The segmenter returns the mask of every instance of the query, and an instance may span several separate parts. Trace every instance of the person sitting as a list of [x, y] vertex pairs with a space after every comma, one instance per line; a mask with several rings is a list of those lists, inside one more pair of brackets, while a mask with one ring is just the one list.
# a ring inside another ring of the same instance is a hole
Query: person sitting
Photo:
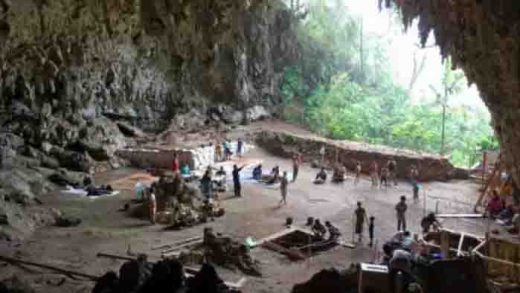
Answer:
[[262, 178], [262, 165], [260, 164], [253, 169], [252, 174], [253, 179], [257, 180], [261, 180]]
[[346, 167], [344, 166], [337, 166], [334, 170], [333, 174], [332, 181], [333, 182], [337, 183], [344, 182], [346, 174]]
[[337, 241], [341, 235], [341, 234], [337, 228], [332, 225], [329, 221], [326, 221], [325, 225], [328, 231], [329, 235], [328, 241]]
[[318, 172], [314, 181], [315, 184], [322, 184], [326, 182], [327, 177], [327, 173], [325, 172], [325, 168], [322, 167], [320, 171], [321, 172]]
[[422, 232], [424, 233], [428, 233], [429, 231], [432, 226], [434, 231], [438, 231], [441, 226], [437, 219], [436, 218], [434, 213], [429, 213], [428, 215], [424, 217], [421, 221]]
[[226, 172], [223, 167], [222, 165], [219, 170], [216, 171], [218, 172], [214, 173], [218, 176], [226, 176]]
[[408, 251], [410, 251], [413, 243], [414, 241], [412, 234], [408, 231], [404, 231], [403, 234], [401, 241], [402, 248]]
[[216, 175], [213, 180], [217, 187], [217, 191], [224, 192], [226, 189], [226, 178], [227, 174], [222, 165], [216, 172], [215, 175]]
[[83, 187], [86, 188], [91, 185], [93, 184], [92, 179], [89, 175], [86, 175], [83, 179]]
[[87, 192], [87, 196], [99, 196], [111, 194], [113, 191], [112, 187], [109, 185], [102, 185], [99, 187], [95, 187], [95, 186], [91, 184], [85, 189]]
[[268, 180], [267, 183], [268, 184], [273, 184], [277, 183], [280, 179], [280, 175], [279, 166], [275, 166], [272, 170]]
[[147, 188], [145, 184], [139, 181], [135, 184], [135, 185], [134, 189], [136, 194], [136, 199], [134, 199], [138, 202], [144, 201], [145, 200], [146, 192], [146, 188]]
[[181, 176], [185, 178], [192, 176], [191, 175], [191, 170], [188, 164], [184, 164], [181, 168]]
[[327, 232], [326, 228], [322, 225], [319, 219], [315, 219], [314, 223], [312, 227], [312, 231], [314, 234], [315, 238], [319, 239], [323, 239], [323, 237], [326, 233]]
[[504, 205], [502, 200], [496, 190], [493, 190], [493, 194], [492, 197], [488, 203], [486, 207], [486, 211], [491, 218], [496, 218], [500, 212], [504, 209]]
[[507, 204], [506, 202], [506, 207], [497, 215], [496, 222], [501, 225], [505, 226], [509, 226], [513, 225], [513, 218], [516, 214], [520, 212], [520, 204], [515, 204], [512, 202], [508, 202]]

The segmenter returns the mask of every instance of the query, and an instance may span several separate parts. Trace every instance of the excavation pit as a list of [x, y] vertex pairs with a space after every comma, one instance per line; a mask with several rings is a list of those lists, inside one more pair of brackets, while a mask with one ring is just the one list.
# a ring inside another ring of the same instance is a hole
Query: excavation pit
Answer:
[[338, 245], [336, 241], [320, 239], [318, 239], [309, 231], [297, 229], [288, 229], [285, 233], [279, 234], [275, 237], [273, 237], [263, 243], [263, 247], [287, 255], [292, 260], [299, 260], [316, 255], [321, 252], [327, 251]]

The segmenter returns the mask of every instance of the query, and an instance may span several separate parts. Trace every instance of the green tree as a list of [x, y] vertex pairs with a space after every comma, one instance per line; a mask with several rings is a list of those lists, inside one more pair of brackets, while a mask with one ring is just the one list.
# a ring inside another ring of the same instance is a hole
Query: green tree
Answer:
[[[397, 85], [393, 80], [385, 49], [391, 36], [364, 35], [360, 20], [345, 12], [339, 0], [333, 5], [328, 5], [326, 0], [317, 0], [308, 5], [308, 16], [301, 22], [297, 30], [301, 57], [294, 65], [285, 68], [281, 90], [284, 102], [283, 117], [289, 121], [301, 124], [321, 134], [336, 139], [347, 139], [422, 151], [446, 153], [452, 162], [460, 166], [471, 166], [478, 159], [480, 150], [497, 147], [490, 124], [488, 115], [467, 107], [448, 107], [449, 100], [460, 92], [465, 82], [464, 74], [452, 70], [449, 59], [445, 64], [439, 88], [432, 86], [432, 90], [436, 97], [435, 102], [416, 105], [411, 104], [409, 87], [413, 87], [414, 80], [405, 88]], [[418, 59], [416, 73], [420, 74], [422, 61]]]
[[445, 141], [447, 112], [448, 104], [450, 97], [456, 95], [462, 91], [465, 78], [464, 74], [460, 71], [456, 71], [452, 70], [451, 59], [448, 57], [444, 63], [444, 68], [442, 77], [441, 82], [441, 87], [442, 88], [438, 89], [432, 85], [430, 87], [435, 94], [437, 98], [437, 103], [441, 105], [442, 109], [441, 128], [441, 137], [440, 154], [443, 155], [445, 154]]

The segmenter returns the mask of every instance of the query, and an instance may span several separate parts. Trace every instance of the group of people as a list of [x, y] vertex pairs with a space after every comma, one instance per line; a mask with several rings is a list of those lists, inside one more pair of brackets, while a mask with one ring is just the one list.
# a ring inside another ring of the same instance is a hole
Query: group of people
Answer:
[[[231, 143], [229, 140], [225, 140], [221, 143], [217, 142], [215, 145], [215, 159], [217, 162], [230, 160], [233, 153]], [[244, 142], [240, 137], [237, 141], [235, 153], [237, 157], [242, 157], [242, 156], [244, 152]]]
[[312, 233], [313, 231], [313, 236], [315, 240], [323, 240], [325, 239], [325, 235], [328, 233], [327, 241], [337, 241], [341, 235], [341, 234], [338, 228], [333, 225], [328, 221], [326, 221], [324, 226], [321, 222], [320, 219], [317, 219], [309, 218], [307, 224], [309, 226], [310, 226]]
[[[355, 228], [353, 232], [354, 236], [358, 236], [358, 243], [363, 241], [364, 228], [366, 222], [368, 222], [368, 226], [369, 246], [373, 246], [374, 236], [374, 225], [375, 217], [373, 216], [368, 217], [366, 209], [363, 206], [361, 202], [357, 202], [357, 206], [354, 212], [354, 224]], [[400, 198], [399, 202], [395, 205], [395, 209], [397, 221], [397, 231], [406, 231], [406, 214], [408, 207], [406, 201], [406, 196], [402, 195]]]
[[[335, 183], [340, 183], [345, 181], [348, 172], [346, 166], [342, 164], [338, 164], [334, 167], [331, 181]], [[327, 175], [326, 171], [323, 166], [317, 174], [313, 182], [316, 184], [321, 184], [325, 183], [327, 179]], [[356, 161], [354, 171], [354, 184], [357, 185], [361, 179], [362, 169], [361, 162]]]
[[[253, 168], [252, 175], [253, 179], [270, 184], [280, 183], [280, 191], [281, 197], [279, 205], [283, 205], [287, 204], [287, 196], [289, 181], [288, 174], [285, 170], [282, 174], [279, 166], [273, 167], [269, 175], [263, 176], [262, 163]], [[371, 164], [370, 174], [373, 186], [388, 186], [390, 180], [397, 186], [397, 164], [394, 159], [390, 159], [380, 170], [376, 161]], [[368, 234], [371, 246], [373, 244], [374, 234], [374, 216], [368, 217], [365, 209], [359, 201], [357, 207], [354, 213], [355, 221], [355, 225], [354, 234], [358, 236], [358, 241], [361, 242], [363, 237], [364, 224], [368, 222]], [[406, 217], [407, 205], [405, 196], [401, 196], [400, 201], [396, 204], [395, 208], [397, 219], [397, 231], [406, 231]], [[245, 166], [233, 165], [232, 173], [234, 197], [242, 197], [242, 188], [240, 175]], [[201, 180], [201, 185], [202, 193], [208, 198], [212, 197], [213, 183], [211, 170], [207, 169]], [[292, 182], [296, 182], [303, 159], [301, 153], [295, 153], [292, 158]], [[410, 180], [414, 189], [413, 196], [414, 200], [418, 198], [418, 181], [419, 173], [416, 165], [410, 166]], [[337, 166], [334, 171], [333, 177], [333, 181], [340, 181], [345, 178], [347, 171], [345, 166]], [[314, 183], [319, 184], [324, 184], [327, 180], [327, 173], [324, 167], [320, 169], [315, 178]], [[355, 176], [354, 183], [357, 184], [360, 180], [362, 172], [362, 165], [360, 161], [355, 161]], [[318, 219], [313, 225], [313, 230], [318, 236], [323, 234], [324, 229]], [[243, 144], [242, 140], [238, 140], [236, 153], [241, 156], [243, 149]], [[226, 142], [222, 145], [224, 150], [223, 154], [225, 159], [226, 153], [230, 152], [229, 143]], [[172, 164], [174, 172], [178, 169], [179, 164], [176, 155]], [[217, 175], [221, 175], [225, 176], [226, 172], [222, 168], [217, 171]], [[216, 154], [219, 159], [219, 146], [217, 143]], [[426, 219], [424, 223], [429, 223], [433, 219]]]
[[496, 188], [492, 192], [491, 198], [487, 201], [485, 213], [489, 218], [496, 220], [497, 223], [501, 225], [509, 228], [510, 232], [516, 233], [520, 233], [520, 203], [515, 202], [514, 198], [511, 194], [514, 192], [513, 188], [504, 188], [500, 193]]
[[389, 160], [388, 159], [387, 163], [380, 168], [376, 160], [373, 161], [370, 167], [370, 173], [372, 184], [373, 186], [378, 187], [376, 186], [383, 187], [388, 187], [391, 181], [394, 185], [398, 185], [397, 178], [397, 162], [393, 158]]
[[[388, 187], [392, 181], [394, 185], [397, 185], [397, 164], [395, 159], [391, 159], [380, 169], [377, 161], [373, 161], [370, 167], [370, 173], [372, 185], [378, 187]], [[347, 169], [345, 165], [339, 164], [334, 167], [332, 179], [333, 182], [343, 182], [347, 174]], [[414, 186], [418, 185], [419, 172], [417, 166], [413, 165], [410, 168], [410, 181]], [[362, 173], [362, 165], [360, 161], [356, 161], [354, 169], [354, 184], [359, 183]], [[319, 184], [323, 184], [327, 178], [327, 174], [325, 168], [321, 167], [315, 178], [314, 183]]]

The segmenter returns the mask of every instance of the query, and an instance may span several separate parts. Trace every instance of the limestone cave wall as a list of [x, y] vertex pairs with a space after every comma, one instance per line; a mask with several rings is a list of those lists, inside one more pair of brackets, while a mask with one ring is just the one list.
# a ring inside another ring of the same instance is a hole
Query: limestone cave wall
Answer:
[[28, 219], [22, 215], [15, 216], [16, 204], [29, 205], [37, 196], [50, 189], [48, 179], [55, 183], [66, 184], [80, 180], [82, 174], [117, 167], [121, 162], [114, 154], [116, 150], [142, 135], [142, 131], [159, 133], [185, 116], [204, 120], [199, 125], [209, 122], [233, 124], [246, 121], [261, 113], [275, 112], [279, 101], [278, 89], [284, 66], [293, 60], [296, 50], [293, 15], [279, 0], [0, 0], [0, 240], [5, 232], [5, 225], [17, 226], [15, 218]]
[[511, 166], [516, 183], [520, 186], [520, 1], [512, 0], [459, 0], [455, 1], [441, 0], [385, 0], [385, 5], [390, 8], [394, 2], [400, 11], [404, 24], [409, 27], [415, 19], [418, 19], [420, 38], [424, 44], [430, 32], [434, 35], [443, 56], [451, 56], [454, 66], [459, 66], [464, 70], [469, 81], [475, 83], [478, 87], [483, 100], [491, 112], [493, 126], [501, 144], [502, 151]]
[[[290, 61], [295, 51], [292, 30], [292, 14], [276, 1], [208, 0], [184, 1], [180, 0], [0, 0], [0, 121], [4, 131], [20, 137], [24, 144], [49, 153], [54, 150], [56, 160], [68, 151], [86, 151], [75, 155], [79, 161], [107, 159], [100, 147], [121, 145], [123, 138], [117, 127], [112, 127], [108, 120], [124, 121], [145, 130], [159, 131], [165, 128], [173, 117], [195, 110], [204, 116], [209, 112], [218, 114], [210, 117], [228, 122], [238, 122], [236, 112], [244, 113], [242, 119], [247, 120], [248, 109], [260, 105], [271, 111], [278, 102], [278, 86], [284, 65]], [[79, 171], [88, 171], [87, 163], [73, 168]]]

